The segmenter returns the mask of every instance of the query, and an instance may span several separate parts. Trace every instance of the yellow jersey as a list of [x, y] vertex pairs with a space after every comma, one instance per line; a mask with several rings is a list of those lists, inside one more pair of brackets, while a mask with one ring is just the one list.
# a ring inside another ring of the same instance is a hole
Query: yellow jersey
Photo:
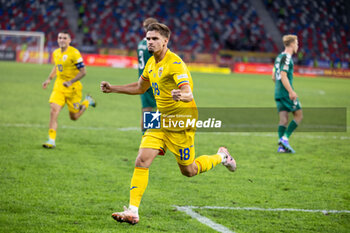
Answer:
[[66, 92], [71, 92], [71, 91], [81, 87], [80, 81], [74, 82], [71, 86], [67, 88], [63, 86], [64, 82], [71, 80], [79, 73], [80, 68], [84, 67], [83, 59], [80, 53], [75, 47], [69, 46], [65, 52], [62, 52], [60, 48], [56, 49], [53, 53], [53, 59], [55, 63], [56, 69], [56, 73], [57, 77], [55, 82], [54, 89]]
[[[170, 92], [174, 89], [179, 89], [183, 85], [190, 85], [192, 92], [193, 90], [193, 83], [191, 75], [186, 65], [179, 56], [172, 52], [168, 49], [164, 58], [159, 62], [157, 64], [153, 55], [148, 61], [141, 76], [142, 79], [150, 82], [158, 109], [162, 115], [162, 117], [172, 115], [174, 120], [182, 120], [186, 121], [186, 118], [197, 118], [197, 108], [194, 99], [190, 102], [174, 101]], [[189, 129], [185, 127], [181, 129]]]

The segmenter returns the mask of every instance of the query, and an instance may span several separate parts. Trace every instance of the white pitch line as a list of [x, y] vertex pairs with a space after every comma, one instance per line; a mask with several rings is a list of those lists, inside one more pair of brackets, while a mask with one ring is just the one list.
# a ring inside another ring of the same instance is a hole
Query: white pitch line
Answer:
[[[139, 127], [123, 127], [119, 128], [115, 127], [101, 127], [85, 126], [87, 127], [81, 126], [82, 127], [76, 126], [71, 126], [63, 125], [58, 127], [66, 129], [85, 130], [105, 130], [128, 131], [139, 131]], [[277, 133], [254, 132], [197, 132], [197, 134], [219, 134], [237, 136], [247, 136], [268, 137], [277, 137]], [[338, 136], [332, 135], [328, 136], [322, 135], [305, 135], [300, 133], [299, 132], [298, 137], [304, 138], [315, 139], [331, 139], [350, 140], [350, 136]], [[4, 124], [0, 124], [0, 127], [8, 127], [29, 128], [46, 128], [49, 126], [47, 125], [34, 124], [12, 123], [2, 123]]]
[[213, 209], [236, 210], [259, 211], [265, 211], [276, 212], [280, 211], [289, 212], [302, 212], [321, 213], [325, 214], [332, 213], [349, 213], [350, 215], [350, 210], [325, 210], [309, 209], [305, 209], [283, 208], [271, 208], [249, 207], [233, 207], [211, 206], [202, 206], [204, 207], [196, 206], [178, 206], [174, 205], [178, 211], [180, 211], [184, 212], [188, 215], [202, 223], [219, 232], [226, 233], [233, 233], [229, 229], [221, 225], [214, 222], [208, 218], [205, 217], [193, 211], [193, 209]]
[[[255, 132], [197, 132], [197, 134], [215, 134], [222, 135], [241, 136], [247, 136], [266, 137], [277, 137], [277, 132], [275, 133]], [[350, 137], [348, 136], [338, 136], [332, 135], [328, 136], [324, 135], [305, 135], [303, 134], [307, 132], [299, 132], [297, 136], [298, 137], [302, 138], [317, 139], [335, 139], [346, 140], [350, 140]]]
[[218, 224], [209, 219], [193, 211], [191, 207], [185, 207], [175, 206], [179, 212], [180, 211], [185, 212], [185, 213], [193, 218], [197, 219], [198, 221], [202, 223], [219, 232], [224, 233], [235, 233], [232, 231], [220, 224]]
[[326, 214], [329, 213], [350, 213], [350, 210], [327, 210], [309, 209], [305, 209], [285, 208], [270, 208], [250, 207], [230, 207], [210, 206], [205, 206], [201, 207], [193, 206], [187, 206], [188, 208], [195, 209], [220, 209], [239, 210], [247, 210], [266, 211], [273, 211], [271, 212], [278, 211], [297, 212], [317, 212]]
[[[120, 128], [106, 127], [95, 127], [85, 126], [87, 127], [81, 126], [82, 127], [76, 126], [71, 126], [63, 125], [58, 127], [66, 129], [85, 130], [108, 130], [127, 131], [137, 131], [140, 129], [137, 127], [124, 127]], [[29, 128], [47, 128], [48, 126], [49, 125], [31, 124], [16, 123], [12, 124], [8, 123], [9, 124], [0, 124], [0, 127], [10, 127]]]

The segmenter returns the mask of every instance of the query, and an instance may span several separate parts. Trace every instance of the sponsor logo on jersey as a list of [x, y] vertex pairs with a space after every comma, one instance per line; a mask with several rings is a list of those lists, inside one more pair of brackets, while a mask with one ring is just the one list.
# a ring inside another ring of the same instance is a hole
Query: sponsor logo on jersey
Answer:
[[178, 79], [188, 78], [188, 75], [186, 74], [180, 74], [182, 75], [178, 75], [177, 78]]

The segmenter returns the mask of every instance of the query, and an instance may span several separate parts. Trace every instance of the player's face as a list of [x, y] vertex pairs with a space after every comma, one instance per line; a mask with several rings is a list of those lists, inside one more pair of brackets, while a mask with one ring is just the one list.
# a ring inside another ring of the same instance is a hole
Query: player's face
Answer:
[[60, 33], [58, 35], [57, 41], [60, 48], [67, 48], [69, 45], [71, 41], [71, 39], [69, 35], [70, 34]]
[[159, 32], [155, 31], [148, 31], [146, 35], [148, 51], [151, 53], [156, 53], [162, 51], [167, 45], [168, 39], [161, 35]]
[[297, 39], [294, 43], [293, 48], [293, 52], [296, 53], [297, 53], [298, 49], [298, 41]]

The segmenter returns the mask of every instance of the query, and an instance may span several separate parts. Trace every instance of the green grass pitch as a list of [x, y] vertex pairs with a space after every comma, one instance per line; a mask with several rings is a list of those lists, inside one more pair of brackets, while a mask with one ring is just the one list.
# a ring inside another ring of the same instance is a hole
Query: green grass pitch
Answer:
[[[277, 154], [277, 133], [200, 133], [196, 135], [196, 155], [214, 154], [221, 145], [227, 146], [234, 156], [238, 165], [237, 173], [230, 173], [221, 165], [208, 172], [192, 178], [182, 176], [171, 151], [164, 157], [157, 158], [151, 166], [149, 183], [140, 207], [140, 223], [134, 226], [116, 223], [111, 217], [112, 212], [119, 211], [128, 203], [130, 182], [141, 136], [138, 130], [140, 118], [140, 96], [104, 94], [99, 91], [99, 83], [105, 79], [113, 84], [125, 84], [137, 80], [137, 70], [93, 67], [87, 67], [87, 76], [82, 80], [84, 95], [89, 92], [97, 101], [97, 108], [90, 108], [76, 123], [69, 119], [66, 106], [60, 114], [56, 141], [57, 149], [45, 150], [41, 145], [46, 141], [49, 121], [49, 97], [54, 83], [45, 91], [41, 86], [53, 66], [0, 62], [0, 232], [215, 232], [214, 230], [180, 211], [176, 211], [175, 206], [209, 206], [350, 210], [350, 132], [307, 133], [297, 132], [292, 135], [291, 143], [297, 154]], [[240, 210], [195, 209], [197, 213], [235, 232], [350, 232], [350, 213], [264, 212]], [[226, 75], [193, 73], [195, 99], [199, 107], [276, 107], [273, 98], [274, 86], [269, 76], [247, 75]], [[296, 77], [294, 86], [304, 107], [347, 107], [350, 111], [350, 80], [325, 78], [300, 78]], [[120, 128], [131, 128], [122, 132]]]

